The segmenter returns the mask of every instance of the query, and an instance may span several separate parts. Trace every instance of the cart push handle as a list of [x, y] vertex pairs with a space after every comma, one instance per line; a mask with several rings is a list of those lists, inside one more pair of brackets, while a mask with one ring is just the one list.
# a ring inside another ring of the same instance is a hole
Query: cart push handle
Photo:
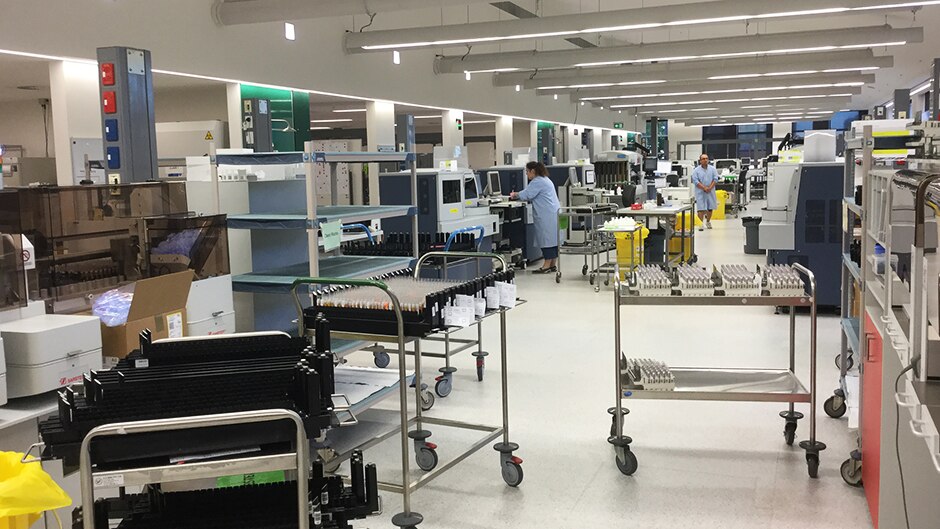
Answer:
[[488, 259], [498, 261], [501, 267], [501, 271], [508, 270], [508, 265], [505, 259], [499, 254], [480, 252], [457, 252], [439, 251], [437, 252], [429, 252], [421, 256], [418, 260], [415, 266], [414, 277], [419, 278], [422, 266], [430, 259], [436, 257], [441, 257], [445, 259], [445, 263], [448, 258], [465, 258], [474, 259], [478, 261]]

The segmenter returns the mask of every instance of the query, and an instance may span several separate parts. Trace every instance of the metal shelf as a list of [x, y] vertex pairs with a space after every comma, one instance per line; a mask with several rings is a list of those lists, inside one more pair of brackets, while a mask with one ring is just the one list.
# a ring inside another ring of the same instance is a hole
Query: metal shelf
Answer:
[[[385, 206], [318, 206], [317, 211], [316, 226], [326, 223], [340, 220], [346, 223], [354, 223], [403, 216], [412, 216], [416, 214], [418, 208], [408, 205], [387, 205]], [[295, 229], [308, 229], [312, 225], [304, 213], [286, 214], [249, 213], [228, 216], [227, 224], [229, 229], [272, 229], [276, 230]]]
[[843, 263], [845, 267], [849, 272], [856, 282], [861, 282], [861, 270], [859, 266], [853, 261], [851, 259], [850, 255], [846, 253], [843, 253]]
[[410, 162], [415, 160], [415, 154], [410, 152], [312, 152], [312, 162], [329, 163], [374, 163], [397, 162]]
[[214, 162], [218, 165], [277, 165], [300, 164], [305, 161], [303, 152], [275, 152], [273, 153], [257, 153], [235, 154], [217, 154]]
[[843, 202], [846, 208], [854, 213], [860, 217], [862, 214], [862, 210], [861, 206], [856, 203], [854, 197], [844, 197]]
[[860, 324], [858, 318], [842, 318], [841, 321], [842, 329], [845, 334], [846, 335], [849, 347], [855, 354], [860, 354]]
[[809, 306], [813, 303], [809, 295], [802, 297], [754, 296], [690, 296], [686, 297], [673, 295], [669, 296], [642, 296], [631, 294], [621, 294], [620, 301], [622, 305], [672, 306], [763, 306], [786, 307], [798, 307]]
[[[409, 257], [353, 256], [324, 256], [319, 259], [320, 276], [338, 278], [358, 278], [376, 275], [413, 266], [414, 259]], [[309, 263], [303, 262], [277, 269], [255, 272], [233, 276], [233, 291], [238, 292], [267, 293], [289, 293], [296, 278], [309, 276]]]
[[135, 486], [143, 486], [149, 484], [178, 482], [210, 478], [221, 476], [294, 469], [298, 467], [296, 455], [292, 453], [250, 457], [218, 461], [207, 461], [123, 470], [94, 473], [94, 483], [96, 487]]
[[654, 391], [639, 389], [627, 374], [622, 375], [625, 381], [622, 385], [625, 397], [639, 399], [769, 402], [810, 402], [810, 393], [792, 372], [785, 369], [671, 368], [676, 381], [676, 388], [671, 391]]

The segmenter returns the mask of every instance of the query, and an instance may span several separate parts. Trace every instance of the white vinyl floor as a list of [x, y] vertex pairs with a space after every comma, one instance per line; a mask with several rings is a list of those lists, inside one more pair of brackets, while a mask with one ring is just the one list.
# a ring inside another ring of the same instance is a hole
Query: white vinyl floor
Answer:
[[[519, 273], [519, 296], [529, 301], [508, 314], [510, 438], [519, 445], [526, 479], [517, 490], [506, 486], [500, 476], [498, 455], [488, 445], [413, 495], [411, 509], [424, 515], [426, 528], [608, 528], [835, 529], [872, 527], [863, 492], [843, 484], [838, 467], [856, 445], [856, 433], [822, 412], [822, 403], [837, 386], [838, 372], [833, 362], [839, 346], [839, 319], [832, 313], [820, 314], [818, 348], [818, 439], [826, 443], [818, 479], [809, 479], [803, 450], [784, 444], [782, 404], [669, 401], [632, 401], [624, 432], [631, 437], [640, 468], [631, 478], [619, 473], [612, 448], [607, 442], [614, 388], [613, 295], [608, 287], [596, 294], [580, 274], [580, 257], [562, 256], [565, 278], [557, 285], [553, 277]], [[775, 315], [772, 308], [676, 308], [625, 308], [622, 345], [627, 355], [659, 358], [673, 366], [787, 367], [787, 315]], [[477, 382], [473, 357], [464, 352], [453, 359], [457, 369], [452, 395], [438, 399], [429, 416], [493, 424], [501, 421], [498, 319], [489, 318], [485, 325], [485, 349], [490, 352], [485, 381]], [[743, 254], [744, 231], [739, 220], [714, 221], [714, 230], [696, 233], [696, 247], [702, 266], [724, 263], [761, 264], [764, 257]], [[400, 479], [400, 445], [396, 437], [366, 452], [365, 460], [377, 463], [381, 479]], [[474, 440], [476, 434], [431, 427], [442, 464]], [[809, 385], [809, 317], [800, 313], [797, 324], [797, 368], [803, 383]], [[401, 495], [383, 493], [384, 514], [357, 523], [357, 527], [392, 527], [390, 517], [401, 510]], [[797, 430], [797, 440], [809, 438], [808, 404], [796, 407], [807, 414]], [[349, 359], [352, 364], [371, 365], [372, 355], [358, 352]], [[442, 360], [425, 359], [425, 378], [435, 374]], [[382, 404], [395, 410], [397, 397]], [[412, 459], [413, 476], [421, 475]], [[435, 343], [424, 350], [441, 348]]]

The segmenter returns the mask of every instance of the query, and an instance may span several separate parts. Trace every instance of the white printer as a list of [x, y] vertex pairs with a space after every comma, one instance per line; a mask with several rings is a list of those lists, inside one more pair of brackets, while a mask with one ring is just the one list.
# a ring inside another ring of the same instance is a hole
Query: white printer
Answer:
[[36, 316], [1, 324], [0, 329], [6, 360], [8, 397], [15, 398], [36, 395], [81, 382], [83, 373], [102, 368], [100, 321], [95, 316], [53, 315]]

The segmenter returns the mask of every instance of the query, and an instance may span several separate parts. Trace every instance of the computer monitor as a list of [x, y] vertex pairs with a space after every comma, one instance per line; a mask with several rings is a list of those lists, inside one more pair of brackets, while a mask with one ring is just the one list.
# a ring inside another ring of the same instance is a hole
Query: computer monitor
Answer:
[[490, 196], [497, 196], [501, 195], [500, 175], [498, 171], [488, 171], [487, 174], [487, 183], [485, 193]]
[[644, 159], [643, 167], [643, 171], [647, 173], [655, 173], [658, 169], [658, 164], [659, 160], [655, 158], [649, 157]]
[[656, 172], [662, 174], [669, 174], [672, 169], [672, 165], [670, 161], [666, 160], [658, 160]]
[[596, 180], [595, 171], [592, 169], [585, 169], [583, 172], [583, 185], [587, 186], [591, 186], [596, 184]]
[[472, 200], [480, 198], [480, 186], [478, 178], [476, 174], [471, 175], [467, 175], [464, 180], [465, 194], [465, 200]]

